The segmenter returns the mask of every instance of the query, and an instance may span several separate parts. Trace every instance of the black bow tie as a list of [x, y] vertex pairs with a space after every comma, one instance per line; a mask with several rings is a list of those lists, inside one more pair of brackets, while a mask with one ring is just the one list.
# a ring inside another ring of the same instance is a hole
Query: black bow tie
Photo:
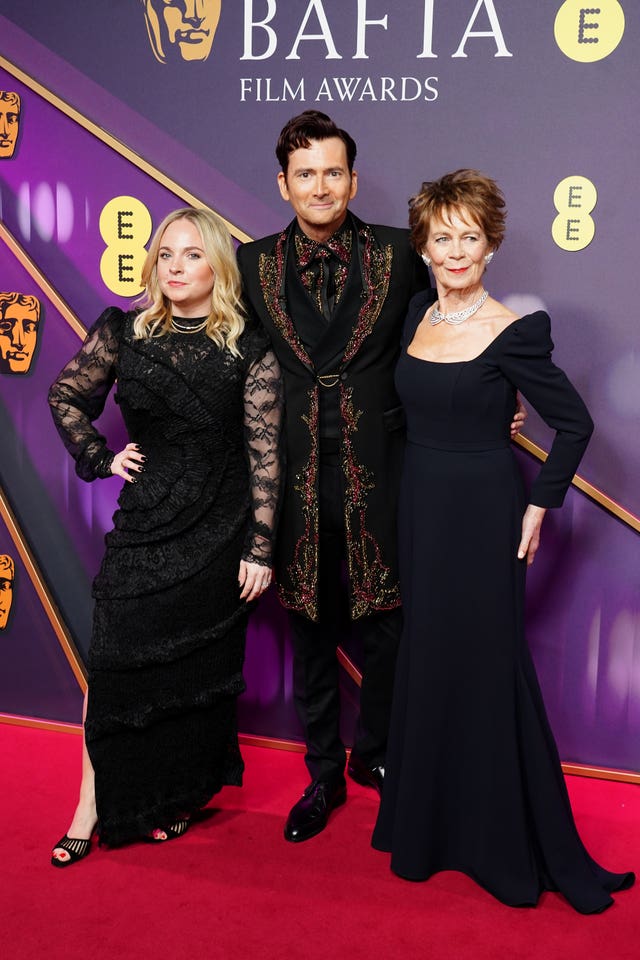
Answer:
[[323, 242], [312, 241], [307, 238], [301, 238], [301, 242], [297, 246], [297, 252], [298, 268], [301, 270], [306, 269], [313, 261], [329, 261], [333, 255], [339, 261], [345, 264], [349, 263], [351, 254], [350, 245], [346, 243], [343, 235], [334, 236]]

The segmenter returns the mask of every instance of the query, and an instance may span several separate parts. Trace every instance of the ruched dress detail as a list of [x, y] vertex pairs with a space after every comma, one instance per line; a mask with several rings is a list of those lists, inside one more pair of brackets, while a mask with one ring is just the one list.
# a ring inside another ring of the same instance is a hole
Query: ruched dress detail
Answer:
[[93, 325], [82, 348], [51, 387], [50, 400], [56, 424], [83, 480], [109, 476], [112, 454], [94, 424], [113, 385], [130, 439], [147, 458], [137, 482], [123, 484], [102, 564], [93, 584], [95, 607], [88, 668], [89, 690], [85, 735], [96, 778], [100, 841], [112, 845], [131, 840], [199, 809], [225, 784], [241, 785], [243, 768], [236, 731], [236, 699], [245, 687], [242, 675], [248, 605], [239, 599], [238, 574], [241, 558], [270, 566], [280, 476], [279, 447], [282, 395], [278, 364], [262, 331], [246, 329], [238, 342], [241, 358], [217, 347], [205, 333], [167, 335], [141, 340], [133, 338], [134, 314], [111, 308]]

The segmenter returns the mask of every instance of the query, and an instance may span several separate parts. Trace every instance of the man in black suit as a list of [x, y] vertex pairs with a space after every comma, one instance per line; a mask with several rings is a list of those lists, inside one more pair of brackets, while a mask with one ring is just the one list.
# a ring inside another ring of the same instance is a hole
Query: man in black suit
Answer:
[[346, 800], [345, 749], [339, 733], [339, 668], [335, 653], [345, 619], [350, 618], [361, 637], [364, 658], [359, 721], [347, 772], [355, 780], [381, 791], [394, 670], [401, 620], [396, 551], [396, 508], [403, 443], [404, 416], [392, 382], [403, 320], [412, 294], [429, 286], [428, 272], [409, 244], [408, 230], [364, 224], [347, 207], [357, 192], [356, 143], [325, 114], [308, 110], [285, 125], [277, 144], [279, 190], [297, 216], [283, 232], [240, 247], [238, 256], [248, 308], [267, 328], [283, 372], [286, 398], [286, 477], [276, 553], [276, 573], [280, 600], [289, 611], [294, 651], [294, 699], [304, 730], [311, 783], [289, 813], [284, 836], [294, 842], [308, 839], [324, 829], [331, 811]]

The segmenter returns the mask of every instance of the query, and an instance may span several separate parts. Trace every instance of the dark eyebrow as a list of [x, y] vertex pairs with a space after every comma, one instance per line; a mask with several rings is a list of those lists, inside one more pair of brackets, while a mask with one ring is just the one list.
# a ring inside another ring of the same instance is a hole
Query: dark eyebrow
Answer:
[[[326, 168], [320, 168], [319, 172], [324, 173], [327, 173], [335, 171], [342, 171], [346, 170], [346, 165], [336, 165]], [[307, 168], [298, 168], [294, 169], [294, 174], [305, 173], [314, 173], [318, 172], [317, 168], [305, 167]]]

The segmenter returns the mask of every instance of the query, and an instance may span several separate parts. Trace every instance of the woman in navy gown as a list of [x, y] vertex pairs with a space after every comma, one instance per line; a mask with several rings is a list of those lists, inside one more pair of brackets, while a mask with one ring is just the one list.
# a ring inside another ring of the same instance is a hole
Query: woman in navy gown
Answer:
[[[462, 870], [507, 905], [535, 905], [543, 890], [559, 890], [578, 911], [600, 912], [612, 903], [611, 892], [632, 885], [634, 874], [612, 874], [596, 864], [585, 850], [575, 826], [555, 744], [524, 635], [525, 568], [534, 560], [546, 509], [560, 507], [590, 437], [593, 424], [584, 403], [563, 372], [553, 363], [549, 315], [540, 311], [518, 318], [483, 289], [483, 273], [504, 237], [504, 198], [493, 181], [474, 170], [460, 170], [425, 185], [410, 205], [411, 240], [433, 271], [439, 299], [434, 305], [428, 292], [417, 295], [410, 305], [396, 377], [398, 391], [406, 409], [408, 429], [399, 518], [401, 585], [405, 623], [398, 663], [384, 790], [373, 846], [391, 853], [391, 870], [408, 879], [425, 880], [440, 870]], [[518, 390], [556, 432], [552, 448], [527, 498], [508, 438]]]

